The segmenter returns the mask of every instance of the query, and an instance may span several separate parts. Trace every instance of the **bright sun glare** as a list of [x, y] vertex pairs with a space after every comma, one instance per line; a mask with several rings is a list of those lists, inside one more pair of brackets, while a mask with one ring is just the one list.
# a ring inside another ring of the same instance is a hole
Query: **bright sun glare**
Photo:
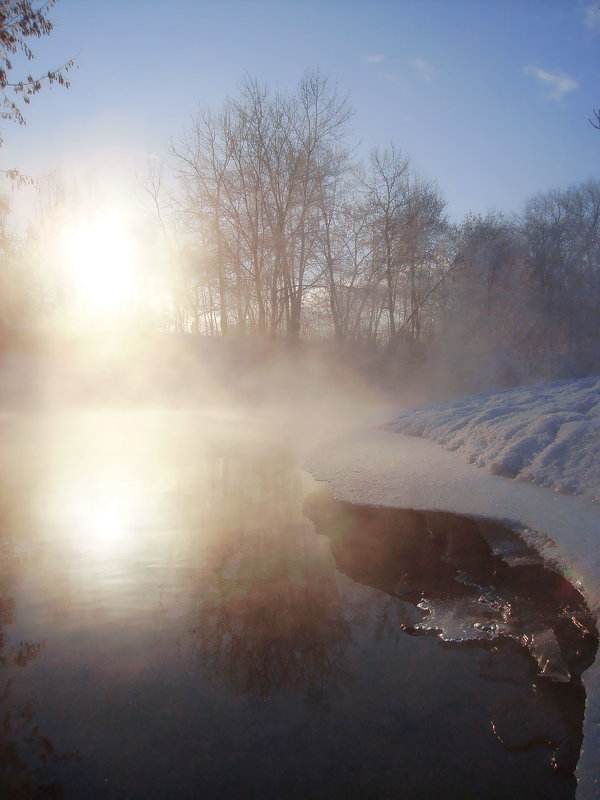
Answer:
[[64, 227], [63, 236], [65, 263], [69, 281], [77, 303], [84, 311], [92, 311], [96, 313], [109, 313], [119, 311], [132, 297], [134, 289], [134, 242], [125, 222], [115, 214], [101, 214], [91, 220], [71, 224]]

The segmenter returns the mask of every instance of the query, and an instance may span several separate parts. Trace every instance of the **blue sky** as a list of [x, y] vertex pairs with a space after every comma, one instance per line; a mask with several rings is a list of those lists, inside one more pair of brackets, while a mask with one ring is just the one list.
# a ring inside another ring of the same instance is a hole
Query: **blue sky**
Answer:
[[587, 120], [600, 105], [600, 0], [408, 0], [357, 2], [350, 0], [222, 0], [218, 2], [192, 0], [59, 0], [51, 14], [56, 28], [48, 39], [34, 42], [35, 66], [41, 73], [76, 55], [79, 67], [71, 74], [71, 90], [52, 89], [37, 96], [26, 110], [27, 126], [3, 125], [2, 165], [41, 176], [50, 169], [100, 175], [102, 180], [130, 178], [150, 154], [166, 158], [170, 141], [184, 133], [199, 106], [219, 107], [226, 94], [235, 94], [245, 72], [279, 87], [293, 88], [307, 69], [318, 69], [349, 98], [356, 112], [352, 124], [360, 155], [393, 141], [407, 153], [420, 174], [439, 183], [453, 219], [492, 208], [518, 212], [527, 196], [600, 177], [600, 135]]

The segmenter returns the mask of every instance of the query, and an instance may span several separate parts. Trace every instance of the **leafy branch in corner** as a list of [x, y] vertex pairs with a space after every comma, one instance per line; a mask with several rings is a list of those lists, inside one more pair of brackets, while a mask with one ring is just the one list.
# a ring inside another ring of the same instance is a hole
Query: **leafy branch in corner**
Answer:
[[[38, 75], [28, 74], [25, 78], [13, 79], [13, 57], [23, 54], [28, 61], [34, 60], [34, 53], [28, 41], [41, 38], [50, 34], [54, 28], [48, 14], [58, 0], [0, 0], [0, 119], [13, 121], [23, 125], [27, 123], [19, 99], [26, 105], [30, 103], [33, 96], [41, 91], [43, 87], [57, 84], [69, 89], [70, 83], [66, 76], [76, 66], [75, 59], [70, 59], [61, 66]], [[9, 179], [27, 183], [31, 181], [16, 170], [0, 170]], [[0, 148], [4, 140], [0, 134]]]

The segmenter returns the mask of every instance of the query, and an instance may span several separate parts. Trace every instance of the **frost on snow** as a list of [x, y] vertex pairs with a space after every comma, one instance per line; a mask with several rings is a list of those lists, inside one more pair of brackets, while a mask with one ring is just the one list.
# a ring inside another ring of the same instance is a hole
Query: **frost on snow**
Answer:
[[385, 429], [408, 435], [431, 439], [447, 449], [460, 453], [467, 462], [486, 468], [494, 474], [515, 478], [567, 493], [583, 495], [600, 504], [600, 377], [494, 391], [454, 401], [404, 411]]

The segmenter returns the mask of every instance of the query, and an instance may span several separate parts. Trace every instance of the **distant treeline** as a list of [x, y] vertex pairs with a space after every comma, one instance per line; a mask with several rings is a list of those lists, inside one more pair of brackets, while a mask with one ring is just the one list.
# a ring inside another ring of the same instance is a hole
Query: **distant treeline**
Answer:
[[293, 95], [274, 92], [248, 78], [236, 98], [227, 100], [219, 112], [200, 112], [186, 138], [173, 148], [179, 189], [177, 213], [184, 235], [171, 327], [175, 330], [329, 339], [348, 344], [417, 351], [437, 340], [488, 353], [514, 375], [557, 376], [586, 373], [600, 369], [600, 182], [534, 196], [517, 217], [495, 213], [468, 217], [458, 226], [449, 223], [440, 189], [415, 175], [406, 156], [394, 147], [372, 151], [369, 164], [355, 164], [348, 124], [352, 109], [320, 75], [308, 74]]
[[[347, 349], [418, 361], [440, 346], [474, 360], [493, 362], [502, 382], [512, 383], [527, 379], [584, 375], [600, 370], [600, 181], [532, 197], [520, 213], [509, 217], [493, 211], [452, 225], [445, 213], [445, 202], [436, 184], [418, 177], [406, 155], [394, 146], [373, 150], [367, 164], [355, 162], [356, 144], [350, 133], [351, 106], [321, 75], [309, 73], [292, 93], [275, 91], [247, 77], [237, 96], [226, 100], [221, 109], [200, 111], [186, 136], [172, 147], [171, 198], [162, 196], [166, 178], [159, 166], [149, 170], [148, 188], [170, 256], [165, 290], [169, 300], [153, 310], [153, 325], [164, 332], [335, 342]], [[4, 328], [36, 318], [29, 291], [10, 271], [6, 236], [0, 238], [1, 311]]]

